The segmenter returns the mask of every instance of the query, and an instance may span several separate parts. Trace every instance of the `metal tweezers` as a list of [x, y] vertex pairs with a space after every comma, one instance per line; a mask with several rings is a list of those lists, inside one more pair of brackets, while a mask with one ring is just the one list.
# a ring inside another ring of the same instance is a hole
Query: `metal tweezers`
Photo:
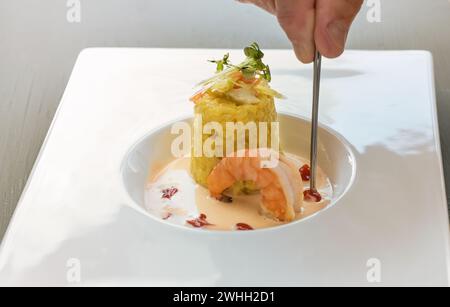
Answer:
[[319, 98], [320, 87], [321, 69], [321, 63], [322, 57], [320, 53], [316, 50], [314, 61], [313, 87], [313, 92], [312, 115], [311, 127], [310, 162], [310, 190], [316, 190], [317, 159], [318, 153], [317, 154], [318, 140], [318, 120]]

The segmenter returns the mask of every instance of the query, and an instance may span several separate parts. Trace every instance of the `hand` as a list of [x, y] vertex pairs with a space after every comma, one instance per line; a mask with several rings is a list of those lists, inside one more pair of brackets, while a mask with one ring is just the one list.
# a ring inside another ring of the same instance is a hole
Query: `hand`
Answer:
[[309, 63], [313, 61], [316, 47], [321, 54], [326, 57], [333, 58], [337, 57], [343, 53], [347, 37], [351, 25], [362, 5], [364, 0], [238, 0], [239, 2], [248, 3], [252, 3], [275, 15], [293, 45], [297, 58], [304, 63]]

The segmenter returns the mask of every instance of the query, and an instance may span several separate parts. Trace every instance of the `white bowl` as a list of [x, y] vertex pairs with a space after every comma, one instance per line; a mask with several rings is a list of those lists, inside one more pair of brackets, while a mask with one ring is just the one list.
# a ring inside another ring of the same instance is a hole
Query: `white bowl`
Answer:
[[[127, 153], [121, 167], [123, 183], [127, 192], [134, 203], [132, 207], [139, 208], [141, 213], [146, 213], [144, 196], [146, 184], [150, 174], [150, 170], [159, 168], [163, 165], [170, 163], [174, 158], [171, 153], [171, 143], [177, 135], [171, 134], [171, 127], [175, 122], [182, 121], [192, 124], [193, 118], [189, 117], [183, 119], [170, 122], [152, 131], [139, 140]], [[328, 176], [333, 187], [333, 196], [330, 204], [325, 209], [337, 204], [341, 198], [352, 185], [356, 169], [354, 156], [349, 143], [338, 133], [327, 127], [320, 125], [319, 129], [318, 152], [319, 157], [318, 161], [319, 165]], [[280, 124], [280, 142], [283, 150], [303, 157], [309, 157], [310, 131], [310, 123], [307, 119], [284, 113], [278, 116]], [[320, 212], [304, 219], [274, 228], [286, 226], [304, 221], [320, 213]], [[159, 217], [153, 219], [165, 223]], [[149, 213], [145, 214], [152, 217]]]

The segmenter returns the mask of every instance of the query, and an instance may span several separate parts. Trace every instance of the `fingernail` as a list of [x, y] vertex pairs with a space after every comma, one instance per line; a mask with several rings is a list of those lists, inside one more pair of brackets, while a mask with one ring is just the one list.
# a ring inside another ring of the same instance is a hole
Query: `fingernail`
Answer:
[[314, 55], [314, 50], [305, 45], [295, 45], [294, 48], [297, 58], [302, 62], [306, 64], [310, 63], [313, 61]]
[[332, 22], [327, 26], [327, 30], [330, 38], [331, 38], [333, 44], [337, 47], [341, 49], [345, 48], [345, 44], [347, 39], [348, 32], [348, 28], [341, 22], [335, 21], [333, 22]]

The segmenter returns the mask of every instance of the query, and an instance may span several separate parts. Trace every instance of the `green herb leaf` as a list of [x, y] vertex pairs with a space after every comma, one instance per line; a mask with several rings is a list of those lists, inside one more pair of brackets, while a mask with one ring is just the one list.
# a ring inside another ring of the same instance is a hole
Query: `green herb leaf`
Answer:
[[224, 67], [229, 65], [229, 53], [226, 53], [222, 59], [223, 60], [210, 60], [209, 62], [217, 64], [216, 71], [218, 72], [222, 72], [224, 69]]
[[244, 49], [244, 51], [245, 55], [249, 58], [252, 58], [256, 60], [261, 60], [264, 56], [264, 54], [260, 49], [259, 45], [255, 42], [249, 46]]
[[263, 78], [270, 82], [271, 80], [271, 74], [269, 66], [264, 64], [262, 61], [264, 54], [261, 50], [258, 44], [255, 42], [249, 46], [244, 49], [244, 53], [247, 57], [245, 61], [240, 64], [236, 66], [229, 62], [229, 55], [228, 53], [224, 55], [223, 59], [219, 60], [210, 60], [209, 62], [215, 63], [217, 65], [216, 69], [217, 73], [224, 71], [225, 67], [231, 70], [240, 70], [246, 78], [252, 78], [258, 75]]

